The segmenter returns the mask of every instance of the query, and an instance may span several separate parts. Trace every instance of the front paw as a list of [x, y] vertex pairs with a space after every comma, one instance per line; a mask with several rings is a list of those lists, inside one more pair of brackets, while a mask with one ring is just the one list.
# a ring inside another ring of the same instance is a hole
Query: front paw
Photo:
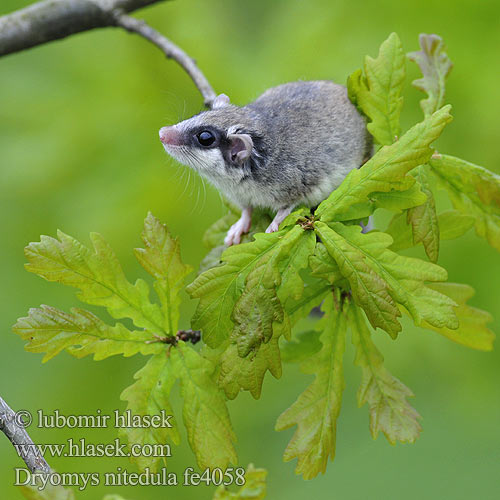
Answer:
[[279, 229], [279, 223], [273, 221], [268, 227], [265, 232], [266, 233], [270, 233], [277, 232]]
[[250, 226], [245, 219], [243, 222], [240, 218], [236, 223], [232, 225], [227, 234], [224, 240], [224, 245], [229, 246], [240, 244], [242, 235], [248, 233]]
[[228, 232], [224, 240], [224, 244], [229, 247], [230, 246], [235, 245], [240, 243], [241, 239], [241, 235], [231, 229]]

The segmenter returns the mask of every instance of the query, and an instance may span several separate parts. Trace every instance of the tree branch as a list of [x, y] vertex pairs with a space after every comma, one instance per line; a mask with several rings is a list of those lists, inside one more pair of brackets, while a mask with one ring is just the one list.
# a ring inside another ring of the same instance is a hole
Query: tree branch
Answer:
[[97, 28], [117, 26], [138, 34], [150, 41], [162, 50], [168, 58], [175, 60], [188, 74], [195, 84], [202, 95], [206, 106], [210, 107], [216, 95], [208, 81], [192, 59], [180, 48], [144, 22], [125, 14], [163, 0], [44, 0], [0, 18], [0, 56], [20, 51], [77, 33]]
[[32, 473], [38, 472], [47, 473], [52, 473], [50, 467], [41, 454], [38, 447], [34, 444], [22, 423], [21, 413], [15, 413], [0, 396], [0, 430], [4, 433], [14, 446], [18, 454], [24, 461]]
[[162, 0], [44, 0], [0, 18], [0, 56], [16, 52], [55, 40], [63, 38], [76, 33], [96, 28], [113, 25], [112, 15], [109, 13], [114, 9], [119, 9], [125, 12], [130, 12]]

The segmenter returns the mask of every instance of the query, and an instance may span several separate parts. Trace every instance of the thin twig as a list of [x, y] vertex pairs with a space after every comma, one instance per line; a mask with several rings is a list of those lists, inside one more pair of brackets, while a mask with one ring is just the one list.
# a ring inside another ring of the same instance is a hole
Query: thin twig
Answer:
[[52, 472], [50, 467], [42, 455], [38, 447], [33, 442], [27, 432], [23, 423], [22, 412], [15, 413], [0, 396], [0, 429], [7, 437], [11, 442], [19, 456], [23, 459], [29, 469], [33, 473], [37, 472], [48, 473]]
[[122, 11], [114, 10], [113, 15], [117, 25], [132, 33], [135, 33], [145, 38], [154, 44], [169, 58], [174, 60], [186, 71], [193, 81], [204, 99], [204, 104], [210, 108], [216, 96], [216, 94], [210, 84], [193, 59], [179, 47], [143, 21], [127, 15]]

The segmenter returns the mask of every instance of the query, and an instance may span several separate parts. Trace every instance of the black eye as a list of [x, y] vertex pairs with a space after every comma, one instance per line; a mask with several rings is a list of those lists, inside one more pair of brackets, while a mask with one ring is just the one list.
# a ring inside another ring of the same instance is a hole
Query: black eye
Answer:
[[213, 133], [209, 131], [205, 130], [197, 134], [197, 137], [196, 135], [198, 141], [201, 146], [208, 147], [212, 145], [215, 141], [215, 137]]

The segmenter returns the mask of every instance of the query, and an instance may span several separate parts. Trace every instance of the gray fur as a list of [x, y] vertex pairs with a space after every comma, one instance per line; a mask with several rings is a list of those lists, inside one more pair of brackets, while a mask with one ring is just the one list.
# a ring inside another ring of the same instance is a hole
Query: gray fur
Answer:
[[[208, 179], [234, 203], [242, 207], [262, 207], [276, 210], [293, 207], [302, 203], [313, 207], [328, 196], [342, 181], [350, 170], [359, 167], [371, 152], [371, 139], [366, 130], [365, 121], [348, 99], [345, 87], [329, 81], [310, 81], [289, 83], [269, 89], [255, 101], [243, 107], [233, 106], [225, 96], [218, 96], [216, 108], [199, 114], [174, 126], [182, 133], [182, 145], [164, 145], [167, 152], [181, 162], [195, 169]], [[200, 147], [192, 137], [206, 126], [221, 133], [217, 147], [207, 149]], [[251, 151], [249, 157], [244, 152], [231, 156], [234, 140], [240, 134], [246, 136], [238, 148], [250, 147]], [[237, 162], [237, 158], [244, 158], [242, 162]]]

